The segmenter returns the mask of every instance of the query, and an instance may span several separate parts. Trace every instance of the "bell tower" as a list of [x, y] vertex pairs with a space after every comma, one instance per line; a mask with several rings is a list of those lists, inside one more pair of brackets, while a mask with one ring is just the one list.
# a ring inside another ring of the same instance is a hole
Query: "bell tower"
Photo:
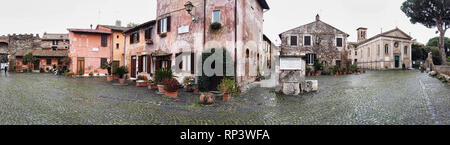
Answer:
[[361, 27], [357, 29], [358, 36], [357, 34], [358, 37], [357, 42], [359, 42], [363, 41], [367, 39], [367, 28], [366, 28]]

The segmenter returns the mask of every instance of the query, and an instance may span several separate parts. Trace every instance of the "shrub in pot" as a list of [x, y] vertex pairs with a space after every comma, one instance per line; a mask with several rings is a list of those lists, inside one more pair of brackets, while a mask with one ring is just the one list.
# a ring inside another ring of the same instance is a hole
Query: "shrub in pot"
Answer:
[[113, 72], [117, 72], [116, 73], [120, 78], [119, 80], [120, 84], [125, 84], [126, 79], [126, 75], [128, 72], [125, 66], [123, 66], [115, 68], [115, 71]]
[[175, 78], [171, 69], [160, 69], [155, 71], [154, 80], [157, 83], [159, 92], [161, 93], [165, 93], [164, 87], [163, 80], [168, 79], [170, 79]]
[[174, 98], [178, 97], [178, 89], [182, 88], [181, 87], [181, 85], [176, 79], [172, 78], [170, 79], [164, 79], [163, 82], [165, 90], [165, 92], [164, 92], [166, 96], [172, 97]]
[[186, 77], [183, 79], [183, 85], [185, 88], [187, 92], [193, 92], [195, 88], [194, 89], [195, 82], [195, 78], [190, 76]]
[[139, 87], [143, 87], [147, 86], [147, 79], [148, 81], [147, 77], [143, 76], [138, 76], [137, 80], [136, 81], [136, 86]]
[[224, 78], [218, 87], [218, 90], [223, 93], [223, 101], [229, 101], [233, 92], [235, 91], [237, 84], [233, 79], [229, 79], [225, 78], [225, 80]]
[[148, 89], [150, 90], [154, 90], [158, 89], [157, 84], [157, 83], [153, 81], [149, 81], [148, 84]]

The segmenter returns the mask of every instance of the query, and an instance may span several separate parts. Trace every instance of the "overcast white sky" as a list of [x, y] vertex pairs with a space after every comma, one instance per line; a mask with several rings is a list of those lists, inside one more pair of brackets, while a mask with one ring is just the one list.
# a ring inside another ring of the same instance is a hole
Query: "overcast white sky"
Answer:
[[[387, 31], [398, 27], [407, 33], [411, 33], [412, 37], [423, 43], [427, 42], [429, 38], [437, 36], [435, 28], [429, 29], [420, 24], [411, 24], [408, 19], [400, 9], [401, 3], [405, 0], [267, 0], [271, 10], [265, 13], [264, 33], [268, 35], [273, 41], [276, 41], [278, 34], [290, 29], [309, 23], [315, 20], [315, 15], [320, 14], [321, 20], [351, 35], [349, 41], [356, 41], [356, 29], [359, 27], [367, 27], [369, 38], [383, 31]], [[156, 17], [156, 0], [9, 0], [3, 2], [0, 11], [0, 35], [16, 33], [40, 33], [41, 35], [45, 32], [54, 33], [67, 33], [66, 28], [89, 28], [89, 24], [108, 24], [113, 25], [116, 20], [122, 20], [122, 25], [126, 25], [130, 22], [141, 23], [148, 21]], [[450, 32], [445, 35], [450, 38]]]

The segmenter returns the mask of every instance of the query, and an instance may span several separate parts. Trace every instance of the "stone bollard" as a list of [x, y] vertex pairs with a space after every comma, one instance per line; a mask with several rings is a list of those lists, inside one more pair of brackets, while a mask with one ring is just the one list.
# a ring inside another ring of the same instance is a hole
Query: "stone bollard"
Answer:
[[318, 90], [318, 80], [308, 80], [306, 81], [308, 85], [309, 86], [312, 88], [310, 90], [313, 92], [317, 92]]

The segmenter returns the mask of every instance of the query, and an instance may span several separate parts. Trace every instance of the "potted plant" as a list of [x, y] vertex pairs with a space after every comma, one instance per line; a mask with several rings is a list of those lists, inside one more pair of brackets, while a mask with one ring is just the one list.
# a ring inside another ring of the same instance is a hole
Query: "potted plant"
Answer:
[[102, 64], [101, 68], [103, 69], [107, 69], [108, 73], [107, 77], [107, 81], [111, 82], [112, 81], [114, 80], [114, 76], [112, 76], [112, 69], [111, 71], [112, 67], [112, 62], [108, 62], [103, 64]]
[[92, 73], [91, 71], [89, 74], [90, 77], [93, 77], [94, 75], [93, 71]]
[[164, 87], [165, 89], [163, 82], [164, 79], [170, 79], [174, 78], [174, 77], [173, 73], [171, 69], [159, 69], [161, 70], [156, 70], [155, 73], [154, 80], [158, 85], [157, 84], [158, 88], [158, 89], [160, 93], [164, 93], [165, 92]]
[[158, 89], [157, 84], [155, 81], [149, 81], [148, 84], [148, 89], [150, 90], [154, 90]]
[[73, 72], [67, 72], [66, 71], [65, 76], [69, 76], [72, 77], [76, 74]]
[[125, 66], [123, 66], [115, 68], [115, 70], [116, 74], [120, 77], [119, 82], [121, 84], [125, 84], [126, 79], [126, 75], [128, 72]]
[[174, 98], [178, 97], [178, 90], [181, 86], [179, 82], [174, 78], [170, 78], [170, 79], [167, 78], [163, 80], [164, 87], [165, 89], [165, 93], [164, 91], [165, 96], [168, 96]]
[[315, 74], [316, 76], [320, 76], [322, 73], [323, 68], [323, 64], [321, 63], [319, 59], [317, 59], [314, 63], [314, 69], [316, 73]]
[[258, 82], [262, 80], [262, 74], [260, 70], [260, 66], [258, 64], [257, 69], [258, 72], [256, 80]]
[[138, 76], [137, 80], [136, 81], [136, 86], [139, 87], [143, 87], [147, 86], [148, 80], [149, 79], [145, 76]]
[[187, 92], [193, 92], [194, 90], [195, 81], [194, 77], [188, 76], [184, 78], [183, 81], [183, 85], [185, 88]]
[[347, 69], [348, 68], [344, 67], [343, 66], [342, 71], [344, 74], [345, 75], [347, 75]]
[[225, 78], [225, 80], [224, 78], [218, 87], [218, 90], [224, 94], [222, 94], [223, 98], [223, 101], [229, 101], [233, 92], [235, 91], [237, 85], [235, 81], [233, 79], [229, 79]]
[[306, 68], [306, 72], [307, 76], [311, 76], [311, 68], [307, 67]]

